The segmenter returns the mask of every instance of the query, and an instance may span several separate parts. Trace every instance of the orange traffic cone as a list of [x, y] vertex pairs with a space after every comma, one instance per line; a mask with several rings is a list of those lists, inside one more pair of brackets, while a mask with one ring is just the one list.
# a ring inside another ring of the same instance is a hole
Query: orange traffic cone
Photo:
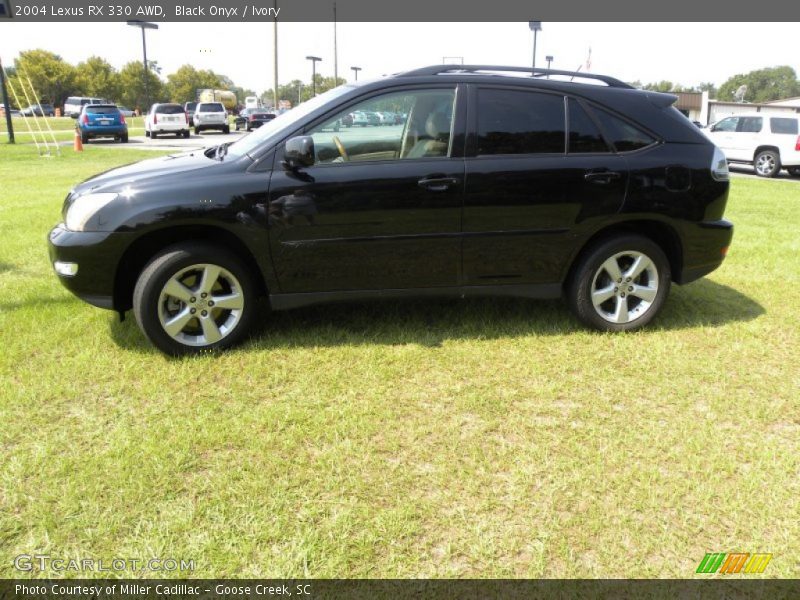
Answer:
[[81, 137], [80, 133], [77, 129], [75, 133], [74, 144], [74, 151], [78, 152], [82, 152], [83, 150], [83, 146]]

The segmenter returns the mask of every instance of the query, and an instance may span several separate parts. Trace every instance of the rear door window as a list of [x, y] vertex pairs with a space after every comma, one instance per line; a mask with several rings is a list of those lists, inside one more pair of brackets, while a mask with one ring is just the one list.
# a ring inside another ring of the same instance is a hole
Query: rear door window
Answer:
[[560, 95], [542, 93], [519, 90], [497, 89], [478, 89], [478, 122], [477, 155], [501, 155], [557, 153], [563, 154], [565, 150], [565, 121], [564, 98]]
[[771, 117], [770, 120], [770, 129], [772, 133], [779, 134], [785, 134], [798, 135], [799, 128], [798, 127], [798, 119], [792, 118]]

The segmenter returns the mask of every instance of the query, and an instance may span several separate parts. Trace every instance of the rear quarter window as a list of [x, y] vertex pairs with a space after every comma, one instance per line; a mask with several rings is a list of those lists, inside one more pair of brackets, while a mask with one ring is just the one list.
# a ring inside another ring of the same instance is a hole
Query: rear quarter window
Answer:
[[626, 152], [638, 150], [654, 144], [657, 140], [652, 136], [646, 132], [630, 123], [594, 105], [592, 109], [605, 133], [617, 152]]
[[779, 134], [785, 134], [798, 135], [799, 130], [798, 123], [798, 119], [792, 118], [786, 118], [772, 117], [770, 120], [770, 129], [772, 133]]

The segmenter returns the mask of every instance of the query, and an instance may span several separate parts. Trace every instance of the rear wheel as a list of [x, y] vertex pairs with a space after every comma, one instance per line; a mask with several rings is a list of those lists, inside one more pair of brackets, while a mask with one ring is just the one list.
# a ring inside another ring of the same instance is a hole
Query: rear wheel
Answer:
[[136, 320], [142, 330], [154, 345], [167, 354], [180, 355], [228, 347], [242, 340], [249, 333], [256, 309], [256, 291], [253, 276], [239, 258], [222, 248], [200, 243], [186, 243], [170, 247], [153, 259], [140, 275], [134, 290], [133, 307]]
[[156, 139], [158, 135], [157, 132], [153, 131], [152, 130], [150, 135], [151, 139]]
[[791, 167], [787, 169], [790, 175], [794, 177], [800, 177], [800, 167]]
[[613, 332], [637, 329], [649, 323], [659, 312], [668, 294], [671, 280], [670, 266], [665, 254], [657, 244], [645, 237], [625, 234], [596, 243], [580, 261], [567, 288], [568, 301], [572, 310], [581, 321], [594, 329]]
[[120, 141], [123, 143], [128, 143], [129, 139], [127, 132], [120, 137]]
[[199, 127], [195, 127], [194, 131], [195, 133], [195, 135], [199, 135], [201, 130], [200, 129]]
[[230, 132], [230, 127], [227, 125], [223, 127], [223, 133], [225, 134], [229, 134]]
[[754, 165], [756, 174], [763, 177], [775, 177], [779, 172], [781, 167], [779, 154], [775, 151], [771, 150], [766, 150], [758, 153], [755, 158]]
[[186, 139], [190, 138], [190, 132], [189, 130], [185, 130], [183, 133], [183, 138], [187, 138]]
[[81, 140], [82, 144], [86, 144], [89, 142], [89, 138], [88, 135], [84, 134], [81, 134]]

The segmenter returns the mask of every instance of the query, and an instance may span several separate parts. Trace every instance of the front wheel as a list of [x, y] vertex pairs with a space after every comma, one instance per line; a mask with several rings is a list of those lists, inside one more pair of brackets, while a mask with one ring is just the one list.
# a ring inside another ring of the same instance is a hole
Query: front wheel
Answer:
[[760, 151], [756, 156], [754, 163], [756, 174], [762, 177], [775, 177], [779, 172], [781, 168], [779, 153], [771, 150]]
[[595, 329], [612, 332], [633, 330], [647, 325], [659, 312], [669, 292], [671, 277], [669, 261], [661, 248], [648, 238], [636, 235], [620, 235], [598, 243], [590, 249], [577, 266], [566, 290], [571, 309], [582, 322]]
[[253, 276], [237, 256], [219, 247], [198, 243], [186, 243], [170, 247], [153, 259], [140, 275], [134, 290], [133, 305], [136, 322], [151, 342], [163, 352], [175, 356], [225, 348], [237, 343], [249, 333], [256, 309], [256, 289]]

